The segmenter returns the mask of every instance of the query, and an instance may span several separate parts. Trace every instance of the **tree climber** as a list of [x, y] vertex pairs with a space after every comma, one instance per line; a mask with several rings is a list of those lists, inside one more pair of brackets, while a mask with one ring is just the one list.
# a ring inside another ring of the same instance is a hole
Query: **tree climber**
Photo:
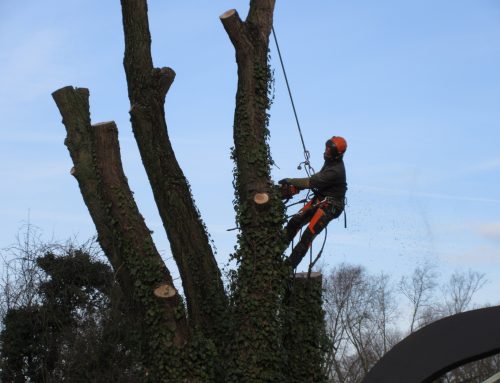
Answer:
[[328, 224], [332, 220], [340, 216], [345, 207], [345, 196], [347, 188], [345, 166], [342, 158], [347, 148], [346, 139], [335, 135], [325, 143], [324, 164], [319, 172], [307, 178], [286, 178], [279, 181], [284, 199], [290, 198], [304, 189], [311, 189], [315, 196], [296, 214], [292, 216], [286, 227], [287, 243], [291, 242], [302, 226], [309, 223], [300, 240], [293, 250], [287, 262], [295, 269], [306, 254], [314, 239]]

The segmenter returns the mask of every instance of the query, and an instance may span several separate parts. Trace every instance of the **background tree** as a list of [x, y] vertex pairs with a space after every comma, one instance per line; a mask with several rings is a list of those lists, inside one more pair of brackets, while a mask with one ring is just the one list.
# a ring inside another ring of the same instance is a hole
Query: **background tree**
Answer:
[[[111, 381], [130, 382], [143, 381], [143, 367], [140, 356], [141, 352], [127, 304], [113, 277], [110, 267], [100, 261], [100, 254], [93, 241], [77, 246], [72, 241], [62, 244], [43, 242], [37, 229], [29, 226], [18, 237], [18, 243], [5, 250], [0, 289], [2, 331], [0, 335], [0, 364], [2, 380], [7, 382], [42, 381]], [[342, 264], [326, 273], [324, 284], [324, 304], [321, 310], [321, 273], [301, 273], [292, 281], [286, 300], [286, 313], [283, 317], [284, 338], [289, 382], [315, 382], [354, 383], [362, 380], [368, 369], [395, 344], [412, 331], [414, 306], [391, 278], [383, 274], [372, 275], [360, 266]], [[437, 271], [434, 267], [430, 281], [435, 286], [419, 316], [419, 327], [456, 312], [448, 311], [450, 307], [475, 308], [472, 303], [475, 294], [485, 282], [483, 274], [471, 271], [453, 274], [442, 282]], [[449, 383], [472, 382], [480, 383], [498, 371], [500, 359], [498, 355], [456, 368], [437, 381]], [[16, 292], [15, 286], [22, 286], [23, 281], [32, 281], [30, 289], [21, 288]], [[416, 274], [422, 273], [420, 268], [405, 279], [409, 280]], [[468, 294], [449, 294], [453, 291], [462, 291]], [[478, 286], [471, 290], [462, 286]], [[327, 325], [323, 326], [324, 311]], [[415, 283], [415, 289], [420, 290], [420, 285]]]
[[325, 305], [327, 329], [327, 334], [332, 344], [327, 360], [328, 376], [336, 382], [355, 382], [360, 381], [378, 359], [396, 343], [401, 339], [401, 335], [396, 324], [396, 318], [397, 309], [394, 286], [390, 283], [389, 277], [385, 275], [371, 276], [360, 266], [341, 264], [329, 273], [325, 282]]
[[[129, 330], [131, 324], [128, 320], [127, 308], [109, 266], [99, 260], [93, 240], [77, 247], [71, 242], [63, 244], [40, 242], [35, 229], [29, 225], [20, 242], [5, 253], [11, 259], [3, 264], [2, 303], [2, 330], [0, 334], [0, 351], [1, 381], [6, 382], [46, 382], [79, 381], [105, 382], [114, 381], [126, 382], [139, 381], [140, 364], [139, 351]], [[31, 280], [30, 290], [20, 289], [14, 302], [11, 298], [13, 282]]]
[[[429, 263], [425, 263], [421, 266], [416, 268], [410, 277], [403, 277], [400, 282], [399, 285], [400, 290], [410, 302], [412, 307], [411, 313], [410, 333], [421, 327], [419, 322], [424, 318], [421, 318], [424, 311], [432, 302], [433, 292], [437, 285], [436, 281], [437, 277], [433, 265]], [[430, 315], [427, 310], [427, 315]]]
[[[426, 325], [443, 317], [476, 308], [472, 303], [474, 295], [486, 282], [483, 274], [471, 271], [453, 273], [447, 280], [441, 281], [437, 269], [429, 264], [416, 268], [411, 275], [405, 276], [396, 284], [387, 274], [371, 275], [361, 266], [341, 264], [330, 271], [325, 278], [324, 307], [326, 314], [326, 331], [332, 347], [328, 349], [326, 363], [328, 382], [337, 383], [360, 383], [368, 371], [387, 351], [409, 334]], [[498, 371], [500, 355], [498, 355], [461, 366], [442, 377], [437, 381], [450, 383], [467, 382], [481, 383]], [[462, 311], [454, 311], [457, 307]]]

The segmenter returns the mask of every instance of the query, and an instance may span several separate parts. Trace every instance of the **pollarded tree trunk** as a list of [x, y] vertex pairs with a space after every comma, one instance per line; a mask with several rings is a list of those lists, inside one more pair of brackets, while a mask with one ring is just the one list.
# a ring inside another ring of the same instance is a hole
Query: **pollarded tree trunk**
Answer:
[[177, 161], [169, 140], [164, 112], [165, 96], [176, 74], [169, 68], [154, 69], [151, 54], [151, 40], [148, 23], [146, 0], [121, 0], [125, 40], [125, 50], [124, 65], [127, 79], [132, 127], [153, 192], [157, 207], [168, 237], [174, 258], [178, 266], [187, 300], [189, 319], [192, 326], [200, 328], [210, 337], [219, 338], [218, 328], [220, 323], [225, 321], [226, 300], [219, 270], [212, 251], [205, 228], [193, 201], [188, 183]]
[[283, 366], [285, 355], [283, 351], [281, 326], [278, 313], [283, 293], [285, 272], [281, 256], [286, 248], [282, 230], [284, 219], [283, 205], [273, 190], [270, 174], [271, 159], [268, 143], [268, 113], [269, 104], [268, 89], [271, 75], [268, 62], [269, 36], [271, 30], [275, 0], [255, 0], [250, 2], [250, 10], [247, 18], [243, 23], [235, 9], [223, 13], [220, 18], [235, 48], [238, 68], [238, 83], [233, 133], [234, 141], [233, 158], [236, 162], [235, 183], [237, 223], [240, 229], [238, 250], [235, 255], [239, 265], [235, 295], [235, 324], [236, 332], [233, 345], [236, 357], [231, 382], [256, 382], [265, 377], [266, 381], [278, 382], [284, 381]]
[[[91, 126], [89, 108], [89, 90], [66, 87], [52, 93], [63, 118], [67, 131], [67, 137], [65, 141], [74, 163], [71, 173], [77, 179], [82, 194], [97, 229], [99, 242], [115, 271], [115, 275], [139, 322], [135, 331], [144, 330], [139, 336], [144, 339], [144, 356], [145, 364], [149, 369], [157, 370], [166, 359], [172, 363], [166, 366], [164, 373], [181, 378], [180, 367], [182, 361], [177, 350], [187, 344], [189, 332], [181, 298], [174, 288], [172, 279], [152, 240], [151, 235], [135, 203], [122, 168], [116, 127], [113, 122]], [[155, 297], [154, 290], [160, 285], [170, 285], [172, 292], [169, 297]], [[163, 344], [171, 344], [168, 348]]]
[[[145, 382], [290, 382], [287, 357], [292, 354], [285, 349], [289, 343], [284, 342], [284, 329], [291, 330], [282, 322], [285, 305], [295, 300], [283, 300], [286, 285], [290, 283], [290, 271], [282, 260], [286, 245], [283, 237], [284, 207], [274, 189], [270, 174], [271, 158], [268, 143], [268, 121], [270, 73], [268, 59], [269, 41], [275, 0], [251, 0], [249, 14], [244, 22], [234, 9], [224, 13], [220, 18], [235, 48], [238, 67], [238, 82], [234, 122], [234, 144], [236, 212], [239, 231], [237, 252], [233, 255], [239, 264], [231, 299], [226, 296], [221, 278], [204, 225], [192, 198], [189, 185], [177, 161], [169, 140], [164, 111], [165, 96], [176, 75], [172, 69], [153, 67], [146, 0], [121, 0], [125, 40], [124, 65], [127, 79], [132, 127], [174, 258], [180, 271], [186, 302], [187, 314], [168, 270], [155, 247], [148, 229], [136, 206], [122, 169], [116, 127], [113, 122], [91, 125], [89, 107], [89, 93], [86, 89], [62, 88], [53, 94], [68, 134], [66, 142], [74, 164], [72, 172], [79, 184], [82, 195], [98, 231], [99, 241], [130, 304], [134, 309], [144, 351]], [[321, 301], [315, 298], [294, 308], [294, 312], [315, 307], [311, 312], [320, 313]], [[313, 326], [319, 326], [316, 317]]]

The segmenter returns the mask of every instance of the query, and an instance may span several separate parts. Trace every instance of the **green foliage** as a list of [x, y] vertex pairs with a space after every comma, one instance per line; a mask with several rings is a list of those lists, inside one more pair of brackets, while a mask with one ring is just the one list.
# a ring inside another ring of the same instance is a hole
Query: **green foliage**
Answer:
[[326, 372], [323, 368], [327, 347], [330, 347], [325, 330], [324, 312], [322, 306], [322, 286], [321, 279], [299, 278], [291, 282], [285, 301], [285, 307], [283, 311], [285, 328], [284, 347], [287, 352], [287, 360], [285, 368], [288, 383], [319, 383], [327, 381]]
[[288, 279], [290, 271], [283, 263], [283, 253], [287, 246], [282, 232], [285, 221], [285, 208], [275, 188], [271, 185], [267, 185], [266, 189], [271, 199], [261, 211], [253, 202], [252, 185], [262, 185], [262, 180], [270, 180], [270, 169], [272, 162], [268, 143], [269, 135], [268, 125], [269, 119], [268, 111], [271, 104], [272, 73], [268, 65], [253, 62], [252, 89], [239, 88], [237, 94], [234, 132], [235, 146], [232, 150], [232, 157], [235, 162], [234, 175], [235, 197], [234, 202], [237, 224], [241, 231], [237, 238], [238, 244], [232, 258], [237, 261], [238, 269], [232, 280], [231, 301], [233, 305], [234, 333], [231, 349], [232, 363], [227, 382], [287, 382], [287, 374], [284, 367], [287, 356], [283, 342], [283, 324], [282, 319], [285, 283]]
[[43, 381], [44, 371], [48, 368], [43, 365], [48, 363], [48, 346], [44, 341], [45, 335], [51, 330], [47, 323], [42, 312], [37, 308], [26, 308], [24, 309], [13, 309], [8, 311], [3, 323], [5, 329], [2, 332], [0, 339], [2, 346], [2, 366], [1, 379], [5, 382], [20, 383], [28, 380], [37, 381]]
[[3, 322], [3, 330], [0, 335], [1, 351], [2, 381], [8, 382], [43, 381], [81, 381], [104, 382], [114, 381], [127, 382], [137, 381], [140, 365], [136, 343], [130, 335], [133, 331], [133, 322], [123, 303], [120, 292], [113, 280], [113, 274], [109, 266], [93, 258], [82, 250], [70, 248], [58, 254], [52, 251], [36, 258], [37, 267], [44, 275], [38, 285], [32, 303], [8, 309]]
[[71, 317], [74, 311], [80, 309], [86, 309], [91, 310], [101, 304], [104, 298], [104, 294], [109, 296], [113, 283], [112, 275], [109, 266], [101, 262], [92, 260], [89, 255], [79, 250], [75, 250], [64, 256], [58, 256], [51, 251], [44, 256], [37, 259], [37, 265], [49, 278], [42, 282], [39, 287], [39, 292], [45, 305], [49, 305], [55, 310], [59, 310], [61, 314]]
[[[218, 364], [215, 360], [217, 354], [213, 340], [209, 340], [195, 330], [188, 345], [180, 348], [176, 345], [174, 340], [176, 322], [186, 316], [184, 302], [179, 296], [173, 317], [167, 318], [165, 314], [165, 301], [154, 296], [153, 291], [155, 287], [164, 282], [165, 277], [168, 273], [165, 265], [155, 254], [154, 244], [149, 236], [143, 238], [142, 248], [140, 252], [136, 249], [135, 244], [122, 236], [122, 232], [117, 222], [112, 222], [113, 237], [120, 246], [118, 250], [122, 257], [124, 264], [134, 282], [133, 290], [134, 312], [132, 316], [135, 321], [134, 328], [130, 335], [138, 345], [141, 359], [144, 368], [141, 382], [183, 382], [187, 379], [192, 382], [207, 382], [214, 381]], [[127, 214], [129, 205], [133, 202], [127, 200], [120, 190], [115, 190], [123, 204], [119, 206], [122, 214]]]

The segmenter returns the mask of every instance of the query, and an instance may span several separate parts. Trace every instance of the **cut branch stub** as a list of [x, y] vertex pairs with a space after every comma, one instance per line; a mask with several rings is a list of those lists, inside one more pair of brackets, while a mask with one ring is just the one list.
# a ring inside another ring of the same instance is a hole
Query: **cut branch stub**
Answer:
[[220, 17], [221, 20], [226, 19], [232, 17], [236, 14], [237, 16], [237, 12], [236, 9], [231, 9], [223, 13]]
[[157, 68], [153, 69], [153, 74], [158, 77], [158, 85], [161, 97], [162, 97], [163, 102], [171, 86], [174, 81], [176, 74], [172, 68], [168, 67], [163, 67], [159, 69]]
[[158, 286], [154, 289], [154, 295], [159, 298], [163, 298], [165, 299], [170, 298], [176, 295], [177, 293], [175, 287], [167, 283], [165, 283]]
[[[220, 19], [231, 41], [236, 49], [238, 54], [238, 49], [242, 45], [245, 34], [245, 26], [238, 13], [235, 9], [230, 9], [221, 15]], [[251, 48], [251, 44], [247, 44], [247, 48]]]
[[270, 199], [268, 194], [264, 192], [260, 193], [256, 193], [254, 196], [254, 202], [258, 205], [263, 205], [268, 203]]

